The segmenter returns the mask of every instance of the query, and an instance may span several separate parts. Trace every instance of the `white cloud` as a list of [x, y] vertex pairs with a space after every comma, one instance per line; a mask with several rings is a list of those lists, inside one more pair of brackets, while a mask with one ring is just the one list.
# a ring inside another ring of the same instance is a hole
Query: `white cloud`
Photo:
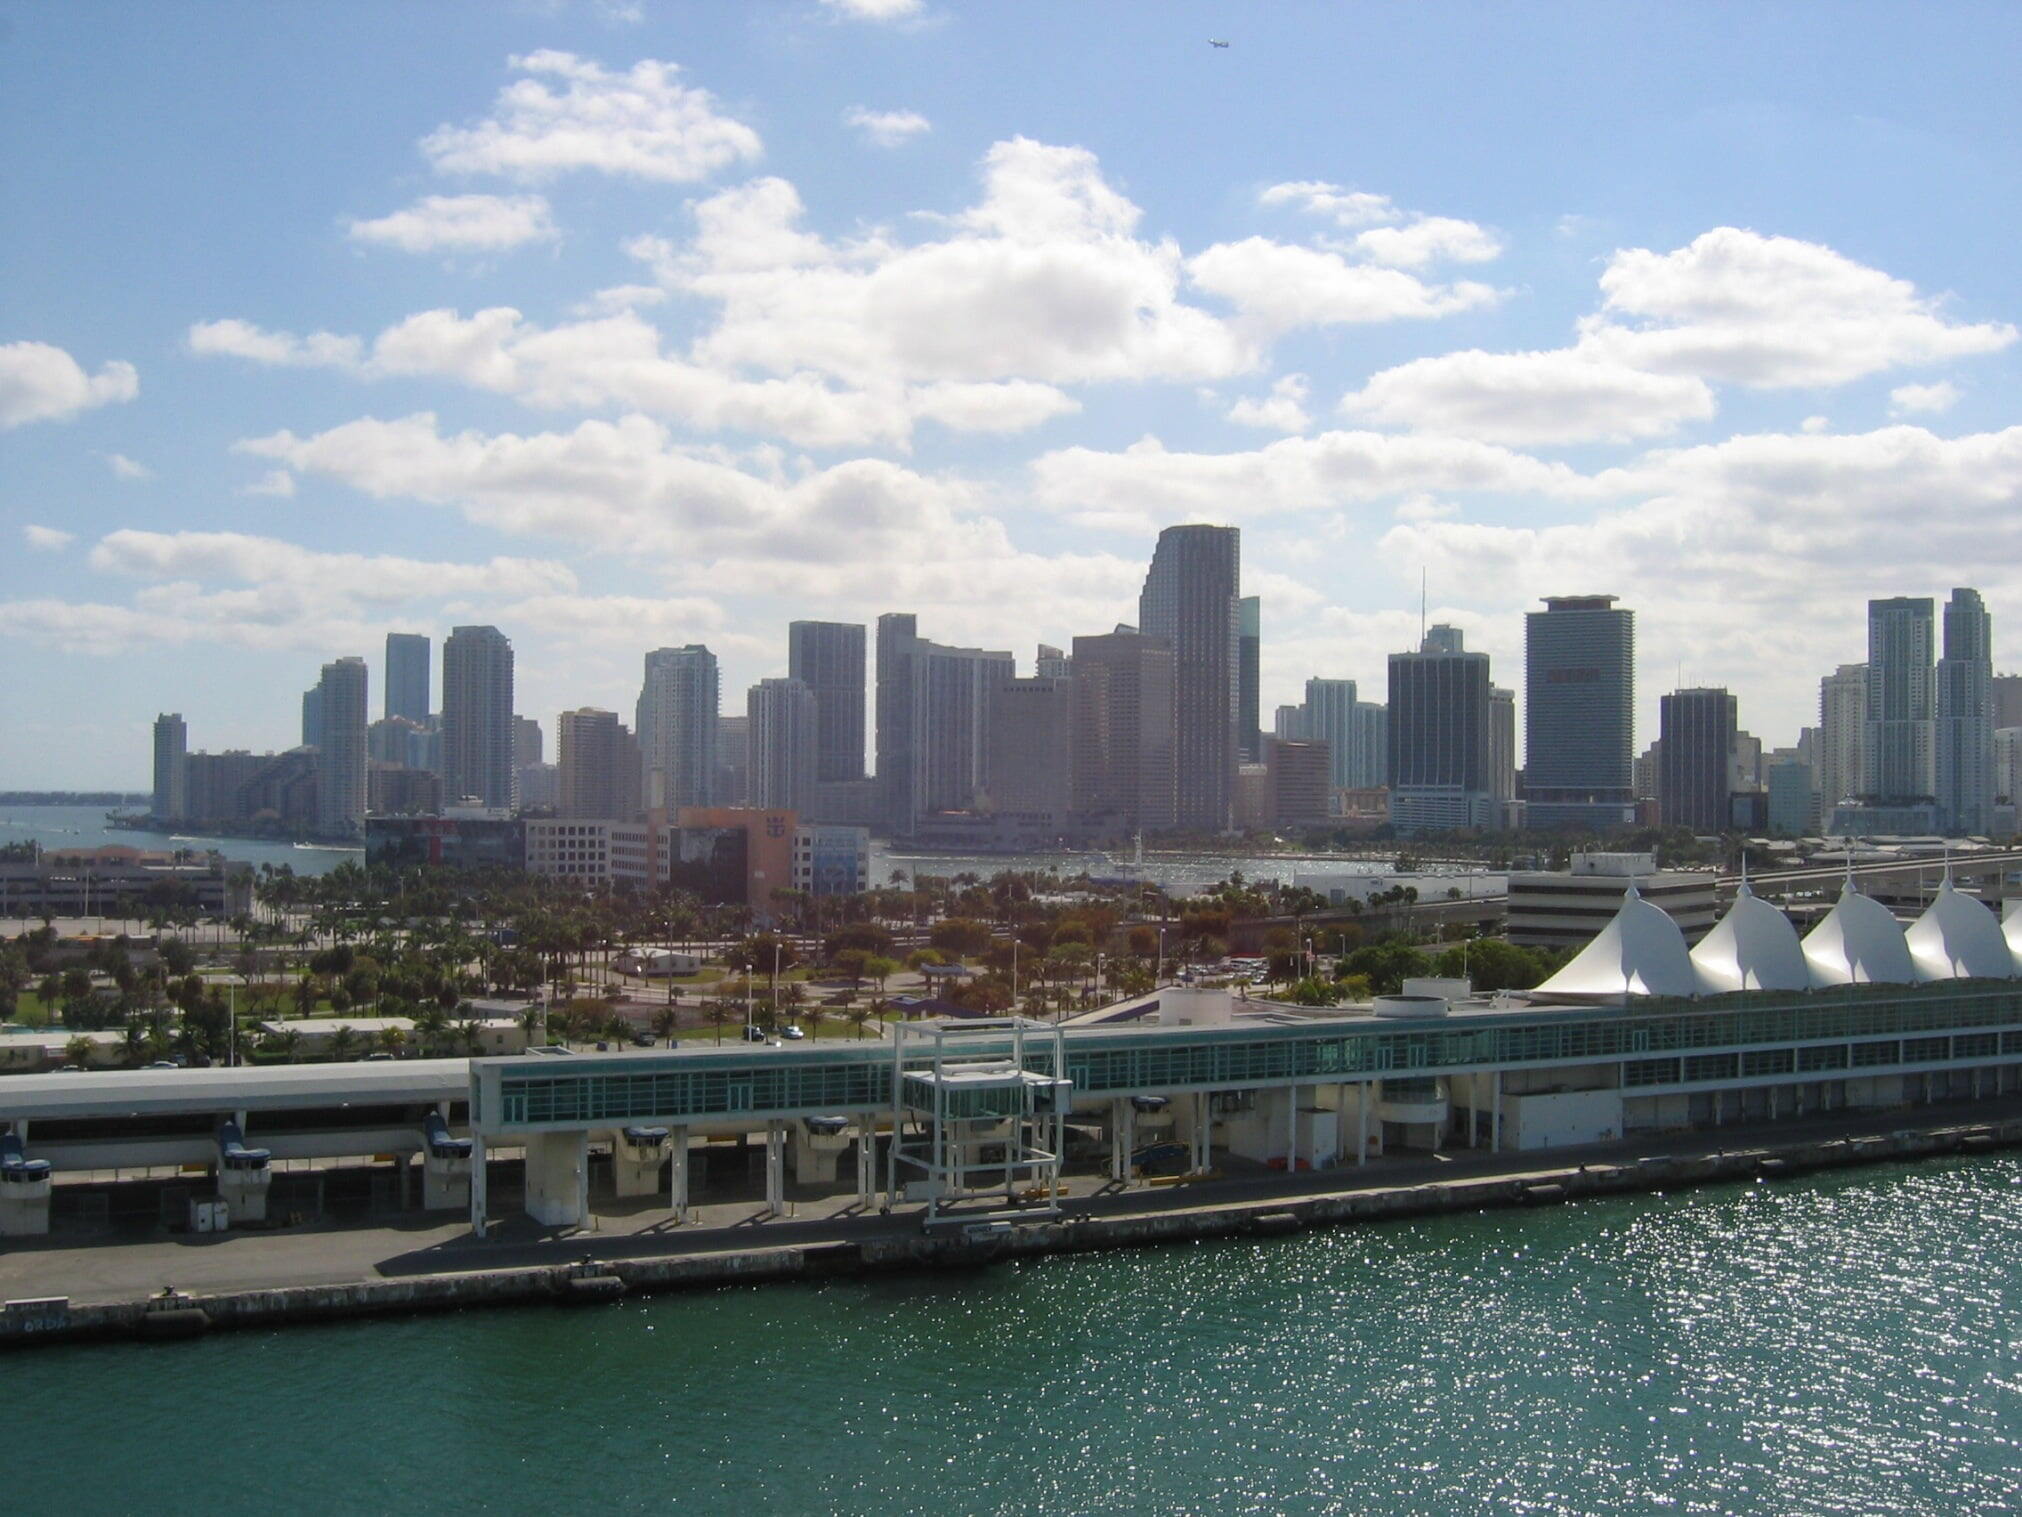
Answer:
[[1961, 397], [1962, 391], [1950, 381], [1941, 381], [1925, 385], [1905, 385], [1892, 389], [1889, 396], [1891, 413], [1898, 416], [1915, 413], [1940, 413], [1950, 409]]
[[106, 455], [108, 466], [115, 476], [122, 479], [135, 481], [148, 479], [153, 477], [152, 471], [138, 462], [117, 452]]
[[1913, 284], [1854, 261], [1823, 245], [1720, 226], [1668, 255], [1637, 248], [1618, 251], [1602, 276], [1603, 312], [1582, 323], [1580, 346], [1615, 361], [1656, 372], [1693, 375], [1754, 387], [1804, 387], [1841, 384], [1889, 368], [1995, 351], [2015, 341], [2016, 328], [2002, 323], [1958, 324], [1946, 319], [1937, 300], [1920, 295]]
[[874, 22], [889, 22], [909, 19], [921, 15], [924, 9], [923, 0], [821, 0], [822, 4], [835, 13], [850, 19]]
[[1388, 196], [1367, 192], [1344, 191], [1339, 186], [1319, 181], [1296, 181], [1271, 185], [1259, 193], [1259, 203], [1266, 206], [1289, 205], [1325, 216], [1348, 228], [1389, 224], [1401, 219], [1403, 214]]
[[74, 534], [60, 529], [29, 523], [23, 525], [22, 532], [27, 546], [33, 550], [49, 552], [59, 551], [75, 540]]
[[1695, 377], [1652, 374], [1564, 349], [1541, 352], [1498, 354], [1472, 350], [1415, 360], [1374, 375], [1362, 390], [1343, 396], [1342, 413], [1387, 425], [1523, 445], [1551, 444], [1605, 438], [1619, 441], [1668, 433], [1684, 421], [1705, 419], [1715, 414], [1714, 396], [1706, 384]]
[[1801, 431], [1806, 434], [1817, 434], [1829, 431], [1831, 423], [1828, 417], [1821, 415], [1813, 415], [1804, 418], [1801, 424]]
[[1214, 245], [1187, 261], [1187, 273], [1194, 286], [1227, 299], [1239, 309], [1249, 327], [1265, 339], [1301, 327], [1440, 317], [1490, 304], [1499, 297], [1493, 287], [1470, 281], [1432, 286], [1401, 270], [1350, 261], [1339, 253], [1252, 237], [1233, 243]]
[[319, 331], [305, 337], [267, 331], [235, 317], [222, 320], [192, 324], [185, 341], [192, 352], [201, 356], [233, 356], [263, 364], [276, 366], [357, 368], [363, 347], [358, 338]]
[[162, 533], [127, 529], [108, 534], [90, 552], [94, 569], [155, 581], [196, 580], [307, 587], [376, 604], [392, 604], [420, 597], [490, 593], [524, 595], [574, 590], [576, 577], [565, 566], [550, 562], [498, 557], [482, 564], [430, 562], [390, 556], [318, 552], [279, 539], [227, 532]]
[[105, 363], [96, 375], [89, 375], [66, 350], [35, 340], [0, 344], [0, 431], [40, 420], [61, 420], [101, 405], [132, 400], [139, 391], [137, 372], [132, 364], [116, 360]]
[[915, 137], [931, 131], [931, 123], [921, 114], [911, 110], [875, 111], [856, 105], [846, 111], [843, 118], [846, 125], [858, 130], [866, 140], [876, 146], [888, 148], [899, 146]]
[[1032, 464], [1033, 494], [1038, 503], [1078, 524], [1139, 530], [1175, 520], [1206, 519], [1247, 523], [1295, 513], [1311, 513], [1423, 494], [1525, 494], [1565, 498], [1592, 493], [1589, 484], [1570, 468], [1485, 443], [1452, 437], [1393, 436], [1379, 433], [1330, 431], [1311, 438], [1285, 438], [1252, 451], [1216, 454], [1168, 451], [1156, 438], [1147, 438], [1118, 453], [1073, 447], [1044, 454]]
[[407, 208], [373, 220], [352, 220], [347, 235], [354, 241], [388, 246], [415, 253], [444, 250], [458, 252], [491, 252], [508, 250], [535, 241], [553, 240], [557, 235], [546, 199], [539, 195], [503, 196], [474, 194], [451, 196], [426, 196]]
[[1286, 433], [1302, 433], [1311, 422], [1303, 406], [1309, 392], [1308, 380], [1303, 374], [1289, 374], [1275, 381], [1267, 398], [1241, 397], [1234, 401], [1225, 413], [1227, 419], [1238, 424]]
[[737, 162], [758, 159], [763, 147], [756, 131], [718, 112], [710, 92], [678, 82], [678, 65], [647, 59], [620, 74], [564, 51], [544, 50], [511, 59], [512, 68], [526, 76], [500, 91], [492, 115], [468, 127], [441, 126], [421, 142], [422, 151], [438, 172], [495, 174], [535, 181], [566, 171], [585, 170], [670, 183], [695, 182]]
[[1415, 268], [1437, 261], [1484, 262], [1499, 258], [1504, 248], [1498, 236], [1473, 222], [1452, 218], [1427, 216], [1405, 225], [1376, 227], [1360, 233], [1352, 242], [1355, 249], [1379, 264]]
[[292, 498], [296, 492], [295, 477], [284, 469], [269, 470], [259, 479], [242, 487], [240, 493], [251, 496], [278, 498]]

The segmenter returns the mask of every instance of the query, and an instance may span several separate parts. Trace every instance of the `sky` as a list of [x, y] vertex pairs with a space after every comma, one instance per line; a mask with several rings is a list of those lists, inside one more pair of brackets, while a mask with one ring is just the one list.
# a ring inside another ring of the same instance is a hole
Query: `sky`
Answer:
[[334, 657], [368, 657], [378, 711], [384, 634], [492, 622], [515, 643], [520, 711], [543, 721], [580, 704], [630, 712], [647, 649], [703, 641], [720, 656], [727, 715], [752, 681], [786, 672], [786, 622], [916, 611], [923, 636], [1018, 654], [1130, 621], [1158, 529], [1191, 520], [1240, 526], [1245, 592], [1262, 596], [1264, 722], [1313, 675], [1355, 679], [1382, 700], [1387, 654], [1416, 647], [1421, 614], [1456, 625], [1521, 699], [1523, 616], [1543, 595], [1613, 593], [1638, 613], [1638, 749], [1657, 734], [1657, 697], [1682, 683], [1732, 688], [1744, 727], [1778, 745], [1816, 718], [1818, 677], [1865, 654], [1864, 601], [1977, 586], [1990, 602], [1998, 669], [2022, 663], [2022, 216], [2022, 11], [2010, 5], [1138, 3], [814, 0], [152, 5], [0, 3], [0, 788], [146, 787], [154, 714], [181, 710], [194, 748], [284, 748], [299, 740], [299, 694]]

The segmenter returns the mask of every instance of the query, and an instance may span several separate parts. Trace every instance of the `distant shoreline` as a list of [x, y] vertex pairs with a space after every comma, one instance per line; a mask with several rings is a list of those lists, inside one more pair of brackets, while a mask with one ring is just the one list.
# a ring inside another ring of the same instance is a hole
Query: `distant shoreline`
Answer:
[[107, 792], [103, 791], [81, 792], [55, 791], [0, 791], [0, 806], [117, 806], [149, 803], [152, 798], [150, 792]]

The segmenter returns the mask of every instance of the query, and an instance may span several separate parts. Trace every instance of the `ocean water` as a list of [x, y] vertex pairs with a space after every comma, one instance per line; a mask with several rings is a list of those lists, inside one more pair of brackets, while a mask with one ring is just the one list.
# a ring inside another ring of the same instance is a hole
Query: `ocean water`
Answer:
[[5, 1496], [21, 1512], [159, 1510], [433, 1513], [662, 1512], [1080, 1513], [1084, 1512], [1992, 1514], [2022, 1509], [2022, 1160], [1978, 1158], [1547, 1209], [1334, 1230], [1297, 1239], [1196, 1245], [810, 1287], [754, 1287], [585, 1308], [498, 1311], [219, 1337], [190, 1344], [25, 1351], [0, 1368], [10, 1414]]

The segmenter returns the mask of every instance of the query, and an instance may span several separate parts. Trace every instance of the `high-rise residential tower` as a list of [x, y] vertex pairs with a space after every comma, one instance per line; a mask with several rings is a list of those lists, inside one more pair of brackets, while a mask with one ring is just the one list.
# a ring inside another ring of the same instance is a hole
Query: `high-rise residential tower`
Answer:
[[400, 717], [419, 724], [426, 724], [431, 714], [430, 697], [430, 640], [425, 634], [387, 633], [385, 644], [384, 718]]
[[1458, 630], [1446, 628], [1436, 640], [1429, 632], [1420, 652], [1392, 654], [1389, 659], [1388, 744], [1391, 823], [1402, 832], [1421, 832], [1487, 828], [1494, 825], [1491, 766], [1492, 750], [1490, 661], [1486, 654], [1466, 652]]
[[1545, 611], [1526, 614], [1526, 687], [1524, 783], [1529, 825], [1542, 828], [1568, 826], [1607, 830], [1634, 820], [1634, 612], [1616, 607], [1613, 595], [1547, 597]]
[[1865, 758], [1867, 694], [1867, 665], [1848, 663], [1820, 681], [1820, 722], [1815, 760], [1816, 780], [1822, 808], [1827, 817], [1839, 804], [1856, 801], [1868, 792]]
[[1514, 690], [1492, 685], [1490, 692], [1490, 749], [1489, 786], [1492, 799], [1499, 805], [1516, 800], [1516, 706]]
[[818, 696], [802, 679], [767, 678], [749, 688], [747, 699], [747, 804], [762, 809], [802, 811], [810, 804], [817, 775], [820, 728]]
[[919, 637], [914, 615], [894, 613], [879, 617], [877, 640], [877, 776], [885, 825], [896, 836], [910, 835], [921, 818], [937, 812], [969, 810], [986, 790], [990, 693], [997, 681], [1016, 672], [1011, 652], [952, 647]]
[[1875, 806], [1900, 807], [1929, 803], [1934, 795], [1934, 601], [1928, 597], [1899, 597], [1869, 601], [1869, 649], [1865, 719], [1865, 794]]
[[1140, 598], [1139, 629], [1145, 636], [1162, 639], [1172, 648], [1175, 668], [1175, 745], [1178, 794], [1177, 826], [1190, 831], [1219, 832], [1231, 825], [1233, 786], [1239, 751], [1240, 643], [1240, 541], [1236, 528], [1191, 524], [1171, 527], [1161, 532]]
[[443, 797], [446, 806], [471, 803], [492, 808], [510, 808], [514, 802], [513, 774], [514, 658], [511, 642], [495, 627], [487, 625], [456, 626], [442, 645], [442, 706], [441, 717]]
[[646, 807], [650, 810], [704, 807], [714, 804], [718, 757], [719, 675], [717, 659], [705, 645], [657, 649], [645, 655], [642, 689], [637, 706], [636, 727], [646, 773]]
[[304, 691], [301, 699], [300, 746], [320, 749], [323, 739], [322, 706], [321, 702], [322, 690], [320, 684]]
[[865, 633], [864, 625], [813, 621], [795, 621], [789, 624], [789, 677], [799, 680], [813, 693], [816, 706], [816, 778], [822, 782], [861, 780], [865, 770], [866, 670]]
[[1255, 763], [1264, 761], [1260, 700], [1261, 617], [1260, 596], [1246, 596], [1239, 600], [1239, 653], [1238, 676], [1239, 754], [1241, 762]]
[[1991, 623], [1980, 593], [1970, 588], [1955, 588], [1945, 609], [1943, 623], [1943, 654], [1936, 669], [1934, 768], [1940, 826], [1949, 832], [1976, 834], [1988, 832], [1992, 826], [1993, 782]]
[[188, 793], [187, 727], [180, 713], [158, 714], [153, 729], [153, 790], [151, 813], [156, 822], [178, 822], [189, 816]]
[[912, 790], [913, 694], [912, 661], [918, 641], [917, 617], [911, 613], [885, 613], [878, 618], [876, 637], [876, 776], [880, 814], [886, 828], [898, 836], [910, 832], [914, 813]]
[[355, 835], [363, 832], [368, 797], [367, 730], [369, 722], [368, 671], [364, 658], [344, 657], [323, 666], [317, 689], [322, 728], [317, 757], [317, 809], [319, 830], [326, 835]]
[[[1038, 674], [1028, 678], [1016, 678], [1007, 667], [991, 684], [984, 787], [992, 813], [1029, 818], [1045, 831], [1058, 831], [1071, 806], [1071, 752], [1072, 698], [1071, 675]], [[1071, 660], [1059, 658], [1057, 666], [1071, 669]]]
[[1737, 739], [1737, 704], [1734, 696], [1723, 688], [1697, 688], [1674, 691], [1661, 697], [1658, 789], [1661, 823], [1703, 834], [1723, 832], [1729, 826], [1730, 758]]

